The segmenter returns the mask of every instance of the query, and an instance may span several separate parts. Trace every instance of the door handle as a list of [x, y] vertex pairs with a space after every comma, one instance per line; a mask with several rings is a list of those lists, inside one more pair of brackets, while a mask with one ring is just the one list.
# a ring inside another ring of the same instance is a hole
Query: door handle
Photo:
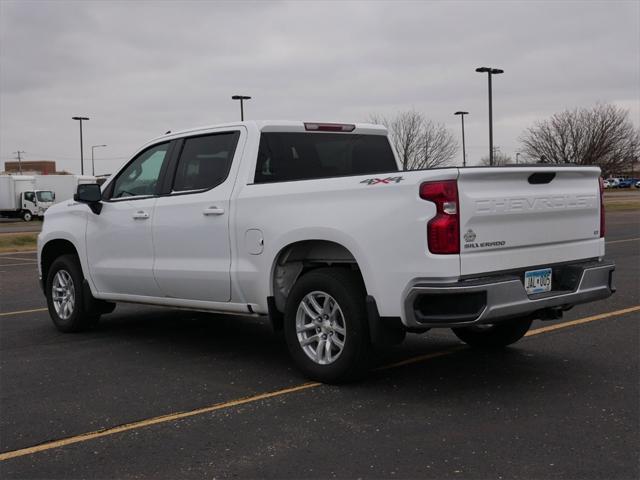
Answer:
[[132, 215], [132, 218], [135, 219], [147, 219], [149, 218], [149, 214], [146, 212], [142, 211], [138, 211]]
[[224, 208], [213, 206], [212, 206], [203, 210], [202, 214], [206, 216], [213, 215], [220, 215], [224, 214]]

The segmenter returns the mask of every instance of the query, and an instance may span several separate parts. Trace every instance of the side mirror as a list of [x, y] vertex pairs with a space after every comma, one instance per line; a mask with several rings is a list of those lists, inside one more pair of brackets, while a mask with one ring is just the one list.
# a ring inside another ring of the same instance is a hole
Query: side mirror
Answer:
[[102, 196], [100, 186], [97, 184], [82, 184], [77, 186], [77, 193], [73, 197], [74, 201], [87, 204], [95, 214], [99, 214], [102, 208], [101, 199]]

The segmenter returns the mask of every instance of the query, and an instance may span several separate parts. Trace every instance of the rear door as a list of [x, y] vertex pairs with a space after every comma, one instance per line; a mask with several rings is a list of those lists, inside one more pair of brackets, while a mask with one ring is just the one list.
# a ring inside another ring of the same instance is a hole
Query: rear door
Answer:
[[604, 254], [604, 240], [600, 238], [600, 220], [599, 169], [590, 167], [502, 167], [498, 168], [474, 168], [460, 169], [458, 184], [460, 206], [461, 268], [462, 275], [499, 271], [597, 257]]
[[174, 165], [166, 193], [157, 200], [153, 225], [153, 242], [155, 250], [154, 271], [155, 278], [164, 296], [174, 298], [190, 300], [228, 302], [231, 297], [231, 283], [230, 274], [231, 256], [229, 223], [231, 211], [230, 199], [243, 144], [246, 138], [246, 130], [237, 128], [183, 139], [177, 147], [180, 152]]

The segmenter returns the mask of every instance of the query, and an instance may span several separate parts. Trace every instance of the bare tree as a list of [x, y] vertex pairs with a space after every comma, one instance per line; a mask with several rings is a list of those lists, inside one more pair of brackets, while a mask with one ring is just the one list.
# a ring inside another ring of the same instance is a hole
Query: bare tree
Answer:
[[404, 170], [410, 170], [432, 168], [449, 165], [457, 153], [458, 145], [454, 137], [444, 125], [426, 119], [421, 113], [412, 110], [398, 113], [394, 118], [390, 119], [374, 114], [369, 117], [369, 122], [385, 125], [389, 131], [389, 137], [400, 159]]
[[[513, 161], [511, 157], [499, 151], [494, 151], [493, 160], [493, 166], [503, 166], [513, 164]], [[484, 166], [490, 166], [490, 159], [488, 155], [481, 158], [479, 165]]]
[[599, 165], [606, 175], [625, 168], [640, 151], [640, 130], [634, 127], [630, 120], [628, 111], [610, 104], [598, 104], [594, 107], [569, 110], [555, 114], [549, 119], [538, 123], [526, 130], [520, 138], [523, 152], [530, 158], [537, 160], [543, 159], [549, 163], [571, 163], [583, 165]]

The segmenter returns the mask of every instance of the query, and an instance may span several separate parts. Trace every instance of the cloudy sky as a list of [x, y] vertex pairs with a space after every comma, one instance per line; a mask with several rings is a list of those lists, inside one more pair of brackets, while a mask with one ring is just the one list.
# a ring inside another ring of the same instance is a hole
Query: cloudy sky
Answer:
[[90, 157], [90, 145], [107, 143], [109, 147], [96, 150], [96, 173], [112, 172], [144, 142], [167, 131], [237, 120], [240, 108], [229, 97], [236, 93], [254, 96], [246, 108], [247, 118], [337, 121], [363, 121], [372, 113], [387, 115], [414, 108], [460, 135], [459, 117], [451, 115], [459, 109], [470, 111], [466, 124], [468, 156], [473, 164], [488, 152], [487, 76], [473, 72], [476, 66], [502, 67], [506, 73], [494, 79], [494, 141], [503, 152], [514, 156], [522, 129], [563, 109], [609, 101], [628, 109], [635, 124], [640, 126], [640, 1], [576, 1], [340, 2], [336, 1], [258, 2], [172, 1], [0, 1], [0, 161], [12, 159], [16, 150], [24, 150], [26, 159], [53, 159], [59, 168], [79, 173], [79, 136], [74, 114], [92, 117], [85, 127], [85, 160]]

